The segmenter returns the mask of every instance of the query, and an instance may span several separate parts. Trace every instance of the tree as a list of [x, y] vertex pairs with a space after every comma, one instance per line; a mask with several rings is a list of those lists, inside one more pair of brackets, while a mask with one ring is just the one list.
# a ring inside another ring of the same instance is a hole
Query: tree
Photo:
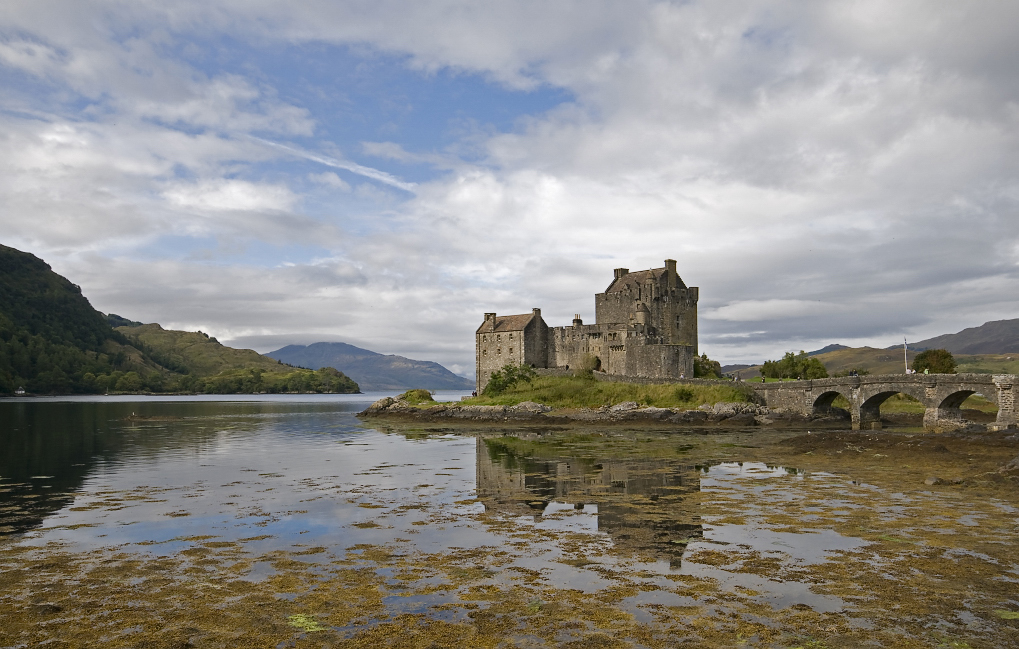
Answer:
[[133, 370], [124, 374], [117, 382], [114, 389], [119, 392], [138, 392], [142, 387], [143, 383], [139, 374]]
[[955, 374], [957, 366], [953, 356], [950, 352], [944, 349], [933, 349], [923, 351], [916, 356], [912, 363], [912, 369], [917, 372], [922, 373], [926, 370], [930, 373], [941, 374]]
[[507, 365], [493, 373], [490, 378], [483, 391], [483, 394], [491, 396], [498, 395], [521, 381], [528, 383], [538, 375], [533, 368], [526, 364], [518, 365]]
[[828, 377], [828, 373], [825, 367], [818, 359], [808, 356], [806, 352], [801, 350], [798, 355], [788, 351], [780, 361], [766, 361], [762, 367], [762, 375], [769, 378], [815, 379]]
[[702, 353], [700, 357], [694, 357], [694, 377], [698, 378], [721, 379], [721, 366], [719, 362], [711, 360], [707, 357], [706, 353]]

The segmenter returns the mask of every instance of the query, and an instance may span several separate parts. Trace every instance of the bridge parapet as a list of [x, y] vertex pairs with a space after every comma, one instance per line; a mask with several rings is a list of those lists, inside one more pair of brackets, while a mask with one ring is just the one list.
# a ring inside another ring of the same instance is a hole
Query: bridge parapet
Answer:
[[998, 405], [998, 417], [992, 428], [1000, 430], [1019, 426], [1016, 410], [1019, 376], [1011, 375], [965, 374], [871, 375], [756, 384], [749, 383], [768, 406], [792, 411], [808, 415], [828, 411], [835, 399], [841, 396], [847, 399], [854, 429], [880, 427], [880, 404], [897, 393], [905, 393], [925, 405], [924, 426], [931, 430], [950, 430], [964, 425], [959, 407], [971, 394], [978, 393]]

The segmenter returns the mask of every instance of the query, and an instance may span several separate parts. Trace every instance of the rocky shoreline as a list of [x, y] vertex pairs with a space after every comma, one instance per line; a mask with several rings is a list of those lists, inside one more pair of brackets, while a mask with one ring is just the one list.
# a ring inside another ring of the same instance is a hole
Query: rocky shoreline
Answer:
[[439, 403], [429, 406], [414, 405], [398, 398], [387, 397], [377, 401], [360, 413], [359, 417], [424, 422], [504, 423], [509, 422], [528, 424], [563, 424], [578, 423], [621, 424], [653, 423], [685, 425], [706, 425], [719, 424], [745, 426], [787, 426], [799, 424], [826, 424], [844, 426], [848, 424], [848, 416], [811, 416], [775, 410], [759, 404], [731, 402], [685, 410], [640, 405], [633, 401], [599, 408], [557, 409], [530, 401], [511, 406], [489, 406], [454, 403]]

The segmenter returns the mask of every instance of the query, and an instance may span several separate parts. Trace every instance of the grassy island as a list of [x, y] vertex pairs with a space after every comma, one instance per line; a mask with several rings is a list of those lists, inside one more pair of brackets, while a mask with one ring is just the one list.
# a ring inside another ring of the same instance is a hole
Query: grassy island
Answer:
[[752, 400], [752, 392], [745, 384], [729, 382], [657, 384], [645, 384], [599, 381], [590, 377], [539, 376], [527, 381], [517, 382], [495, 395], [485, 394], [463, 402], [472, 405], [514, 405], [528, 401], [539, 403], [558, 409], [579, 408], [596, 408], [630, 401], [649, 406], [688, 409], [720, 402], [746, 402]]

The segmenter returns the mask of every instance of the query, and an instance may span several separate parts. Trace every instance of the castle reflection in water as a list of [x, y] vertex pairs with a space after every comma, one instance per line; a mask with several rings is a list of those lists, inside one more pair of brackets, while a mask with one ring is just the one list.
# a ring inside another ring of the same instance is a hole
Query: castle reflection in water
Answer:
[[609, 535], [617, 549], [670, 561], [677, 566], [688, 542], [702, 537], [702, 527], [699, 516], [701, 467], [681, 464], [675, 460], [643, 458], [609, 460], [590, 457], [554, 456], [554, 449], [516, 437], [479, 437], [477, 441], [477, 490], [488, 511], [512, 515], [529, 515], [538, 523], [546, 516], [561, 513], [566, 503], [583, 512], [597, 512], [597, 530]]

